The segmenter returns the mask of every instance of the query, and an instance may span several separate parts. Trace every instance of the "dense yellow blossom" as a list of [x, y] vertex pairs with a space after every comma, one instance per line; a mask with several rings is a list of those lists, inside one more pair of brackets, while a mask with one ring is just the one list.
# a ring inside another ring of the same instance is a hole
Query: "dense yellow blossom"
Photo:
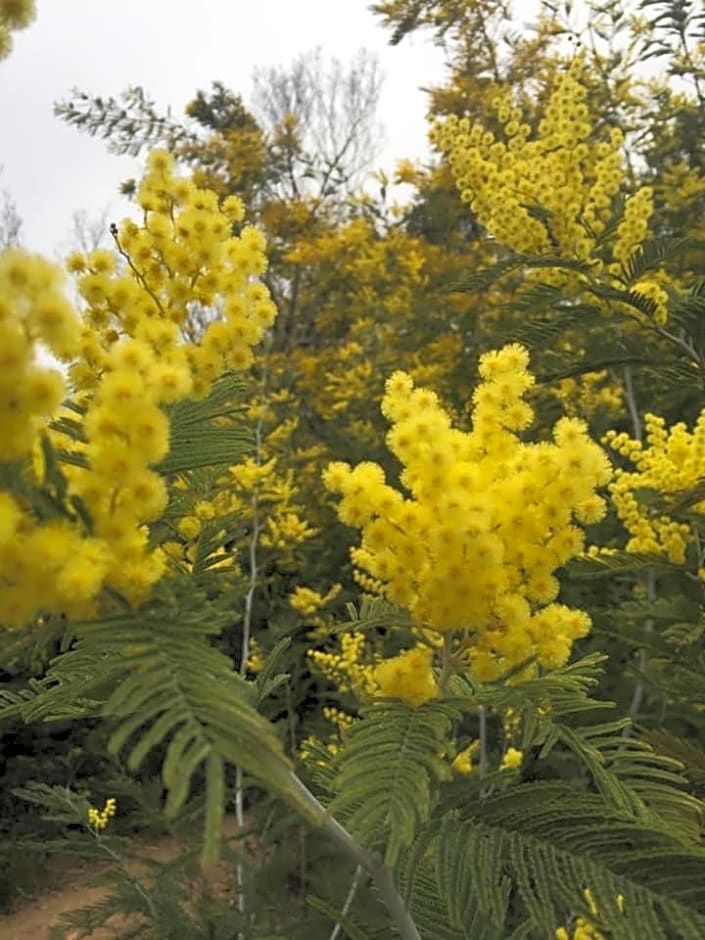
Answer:
[[0, 421], [1, 461], [13, 461], [28, 455], [34, 444], [38, 431], [58, 409], [65, 395], [65, 382], [60, 372], [54, 368], [40, 365], [37, 360], [38, 349], [43, 346], [59, 360], [68, 361], [79, 353], [80, 321], [65, 293], [62, 272], [52, 263], [18, 249], [8, 249], [0, 255]]
[[563, 417], [553, 429], [553, 443], [523, 444], [517, 433], [532, 424], [533, 412], [523, 397], [535, 380], [527, 370], [528, 352], [516, 343], [484, 355], [479, 362], [482, 381], [475, 391], [471, 432], [456, 430], [433, 392], [415, 387], [407, 373], [397, 372], [388, 381], [381, 409], [392, 425], [386, 442], [403, 467], [401, 481], [410, 497], [386, 484], [382, 467], [366, 461], [353, 468], [340, 462], [329, 465], [323, 477], [326, 488], [343, 496], [337, 511], [342, 522], [362, 529], [362, 545], [351, 552], [356, 565], [375, 581], [390, 600], [409, 610], [416, 624], [442, 633], [461, 630], [466, 637], [471, 668], [480, 679], [490, 679], [531, 660], [549, 668], [565, 664], [573, 641], [590, 631], [589, 615], [556, 603], [559, 587], [554, 571], [583, 549], [583, 533], [575, 523], [598, 520], [606, 507], [594, 489], [609, 482], [611, 469], [603, 450], [589, 438], [583, 421]]
[[[482, 126], [453, 116], [434, 126], [431, 139], [447, 153], [463, 201], [467, 202], [479, 220], [503, 243], [523, 252], [555, 252], [587, 261], [610, 216], [611, 202], [623, 183], [621, 130], [613, 127], [607, 139], [594, 142], [587, 102], [587, 91], [580, 79], [583, 61], [578, 55], [557, 81], [533, 140], [530, 125], [524, 122], [522, 111], [504, 94], [495, 99], [496, 115], [504, 129], [504, 142]], [[615, 259], [621, 260], [641, 242], [651, 209], [649, 192], [645, 190], [635, 196], [618, 231]], [[550, 213], [550, 220], [537, 215], [538, 207]]]
[[266, 529], [261, 538], [262, 545], [266, 547], [283, 548], [302, 542], [314, 536], [317, 531], [295, 512], [284, 512], [267, 518]]
[[271, 477], [272, 477], [276, 468], [277, 460], [273, 458], [259, 463], [250, 456], [240, 463], [231, 467], [230, 472], [237, 486], [245, 492], [251, 493], [256, 486], [260, 486]]
[[[639, 490], [653, 490], [662, 494], [672, 494], [676, 503], [678, 494], [696, 489], [705, 477], [705, 408], [700, 414], [691, 432], [683, 421], [668, 428], [663, 418], [653, 414], [645, 415], [645, 442], [633, 439], [626, 433], [607, 432], [604, 441], [633, 464], [635, 470], [618, 469], [610, 486], [610, 493], [618, 515], [630, 536], [625, 549], [630, 552], [660, 555], [679, 565], [685, 561], [687, 547], [693, 539], [690, 525], [678, 522], [665, 512], [638, 499]], [[691, 511], [705, 515], [705, 499], [690, 505]]]
[[583, 918], [578, 917], [571, 931], [563, 927], [557, 928], [555, 934], [556, 940], [606, 940], [605, 935], [595, 927]]
[[338, 728], [339, 733], [344, 733], [352, 727], [356, 721], [355, 717], [337, 708], [327, 706], [322, 709], [323, 717]]
[[[89, 364], [92, 372], [81, 369], [72, 373], [76, 384], [89, 387], [95, 382], [109, 354], [113, 370], [141, 370], [147, 388], [157, 402], [169, 402], [190, 393], [205, 394], [213, 380], [229, 369], [242, 370], [252, 363], [252, 348], [274, 321], [276, 311], [264, 285], [254, 279], [266, 269], [265, 244], [261, 231], [245, 225], [239, 235], [231, 235], [233, 215], [242, 218], [242, 205], [233, 196], [221, 206], [215, 194], [174, 173], [172, 155], [158, 149], [151, 153], [136, 197], [145, 214], [143, 227], [128, 219], [113, 231], [116, 245], [128, 268], [112, 266], [106, 252], [94, 252], [83, 258], [74, 254], [69, 263], [78, 273], [78, 289], [88, 303], [87, 320], [97, 333], [98, 345]], [[183, 333], [190, 335], [191, 308], [195, 304], [218, 311], [195, 341], [184, 342]]]
[[418, 706], [436, 697], [438, 692], [437, 685], [432, 668], [433, 650], [428, 647], [418, 645], [412, 649], [407, 650], [392, 658], [382, 661], [376, 666], [373, 676], [378, 688], [378, 695], [397, 698], [414, 706]]
[[[649, 223], [654, 208], [652, 188], [644, 185], [628, 198], [616, 228], [612, 231], [616, 195], [624, 190], [626, 179], [623, 132], [617, 127], [596, 135], [588, 107], [588, 88], [582, 77], [584, 58], [578, 54], [556, 81], [535, 133], [509, 91], [498, 93], [493, 101], [495, 116], [504, 130], [499, 136], [484, 126], [453, 114], [432, 126], [431, 139], [447, 157], [462, 200], [495, 239], [518, 252], [549, 255], [588, 263], [596, 274], [603, 272], [611, 286], [637, 291], [653, 302], [652, 319], [661, 326], [667, 319], [667, 296], [658, 280], [650, 277], [631, 285], [626, 264], [648, 237]], [[540, 269], [540, 280], [560, 286], [584, 284], [585, 276], [555, 269]]]
[[247, 661], [247, 670], [252, 673], [256, 674], [260, 672], [264, 666], [265, 660], [261, 646], [256, 638], [252, 637], [249, 643], [249, 653]]
[[623, 388], [604, 370], [586, 373], [578, 377], [568, 377], [560, 379], [555, 386], [543, 390], [559, 400], [565, 413], [571, 416], [581, 416], [589, 419], [601, 412], [617, 417], [623, 413], [624, 405]]
[[207, 500], [199, 500], [194, 507], [194, 513], [198, 520], [202, 522], [206, 521], [210, 521], [214, 519], [216, 515], [216, 511], [213, 503]]
[[339, 743], [336, 739], [332, 737], [325, 743], [315, 736], [307, 736], [301, 743], [299, 751], [299, 755], [302, 761], [306, 763], [308, 762], [323, 766], [327, 766], [328, 760], [324, 759], [322, 760], [317, 757], [315, 752], [323, 747], [329, 756], [334, 756], [339, 753], [340, 747]]
[[[375, 696], [397, 698], [415, 707], [436, 697], [438, 689], [433, 669], [434, 648], [419, 644], [388, 659], [377, 659], [366, 646], [364, 636], [359, 633], [344, 633], [340, 639], [340, 652], [312, 650], [308, 654], [320, 672], [334, 682], [340, 692], [352, 692], [360, 701]], [[325, 716], [342, 727], [332, 713]]]
[[[292, 468], [279, 469], [277, 457], [269, 454], [289, 445], [289, 436], [292, 429], [291, 424], [283, 433], [279, 425], [267, 435], [262, 445], [262, 456], [258, 461], [250, 457], [229, 469], [230, 481], [224, 483], [225, 489], [220, 498], [229, 500], [229, 509], [244, 511], [248, 505], [252, 507], [255, 498], [261, 517], [260, 521], [261, 533], [259, 541], [261, 547], [277, 551], [280, 555], [290, 554], [295, 547], [316, 535], [318, 531], [301, 516], [302, 508], [296, 501], [297, 488]], [[254, 416], [265, 406], [258, 402], [253, 408]]]
[[179, 534], [189, 541], [192, 541], [198, 538], [201, 530], [201, 521], [195, 516], [184, 516], [179, 522], [177, 527]]

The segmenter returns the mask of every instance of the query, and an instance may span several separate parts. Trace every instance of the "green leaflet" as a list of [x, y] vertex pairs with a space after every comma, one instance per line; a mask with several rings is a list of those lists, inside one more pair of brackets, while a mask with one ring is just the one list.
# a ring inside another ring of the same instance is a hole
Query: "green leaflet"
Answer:
[[[154, 469], [165, 475], [213, 465], [227, 465], [235, 463], [242, 459], [250, 449], [252, 437], [250, 431], [243, 426], [242, 382], [235, 374], [226, 374], [214, 384], [208, 396], [201, 401], [185, 400], [177, 403], [170, 409], [170, 452]], [[231, 418], [241, 419], [233, 425]]]
[[[610, 808], [599, 795], [579, 792], [562, 783], [531, 783], [472, 803], [461, 811], [446, 816], [435, 828], [434, 851], [439, 895], [445, 899], [451, 923], [463, 923], [469, 910], [476, 908], [499, 927], [505, 926], [506, 899], [512, 891], [513, 919], [527, 917], [535, 922], [539, 931], [528, 936], [546, 937], [573, 912], [589, 918], [616, 940], [638, 940], [681, 936], [686, 940], [698, 940], [705, 928], [705, 853], [698, 847], [686, 848], [676, 839], [627, 814]], [[592, 916], [582, 893], [589, 887], [597, 906], [598, 916]], [[615, 898], [624, 896], [624, 913], [620, 910]]]
[[329, 808], [333, 814], [341, 814], [349, 831], [363, 843], [376, 847], [384, 846], [386, 864], [394, 866], [402, 848], [410, 845], [418, 828], [428, 819], [433, 805], [438, 781], [450, 778], [449, 766], [436, 754], [436, 742], [446, 739], [452, 719], [459, 713], [447, 704], [431, 702], [416, 708], [395, 701], [379, 700], [363, 711], [363, 719], [353, 727], [341, 755], [332, 789], [336, 794]]

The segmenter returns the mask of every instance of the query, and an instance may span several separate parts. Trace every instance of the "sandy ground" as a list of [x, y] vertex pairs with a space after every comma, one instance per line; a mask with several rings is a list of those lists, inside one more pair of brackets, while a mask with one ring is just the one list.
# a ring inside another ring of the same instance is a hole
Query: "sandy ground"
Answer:
[[[57, 925], [62, 914], [76, 910], [102, 899], [106, 889], [86, 887], [86, 882], [100, 872], [96, 865], [84, 866], [67, 872], [65, 884], [60, 888], [26, 903], [21, 908], [9, 915], [0, 915], [0, 940], [50, 940], [50, 929]], [[178, 846], [173, 838], [167, 837], [139, 846], [139, 853], [156, 861], [169, 861], [178, 851]], [[114, 932], [109, 927], [91, 932], [89, 940], [114, 940]], [[226, 819], [224, 825], [224, 838], [231, 838], [236, 831], [235, 820]], [[100, 871], [108, 870], [108, 864], [100, 866]], [[215, 872], [213, 877], [218, 878], [219, 874]]]
[[[61, 914], [72, 911], [99, 900], [104, 894], [103, 889], [85, 887], [86, 874], [74, 881], [70, 879], [64, 887], [58, 891], [31, 902], [13, 914], [0, 916], [0, 939], [5, 940], [50, 940], [50, 927], [57, 925]], [[91, 934], [91, 940], [112, 940], [112, 931], [102, 929]]]

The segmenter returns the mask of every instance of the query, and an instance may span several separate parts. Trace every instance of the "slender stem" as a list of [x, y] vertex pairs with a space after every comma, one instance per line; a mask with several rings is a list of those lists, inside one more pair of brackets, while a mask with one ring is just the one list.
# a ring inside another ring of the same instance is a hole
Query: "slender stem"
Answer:
[[478, 772], [481, 780], [485, 775], [487, 767], [487, 718], [486, 707], [483, 705], [478, 705], [478, 715], [479, 729], [478, 733], [480, 744], [479, 761]]
[[439, 678], [438, 687], [440, 694], [445, 693], [448, 682], [452, 674], [453, 666], [451, 652], [451, 642], [449, 636], [445, 634], [442, 649], [442, 660], [441, 673]]
[[625, 388], [627, 404], [632, 423], [634, 439], [642, 441], [642, 430], [641, 421], [636, 403], [633, 385], [631, 368], [628, 364], [624, 369]]
[[[629, 715], [632, 721], [635, 721], [644, 698], [645, 692], [645, 687], [643, 681], [639, 679], [635, 687], [629, 710]], [[653, 601], [656, 595], [655, 586], [655, 576], [651, 569], [646, 576], [647, 597], [649, 601]], [[644, 673], [648, 663], [648, 657], [645, 647], [639, 650], [638, 662], [638, 666], [640, 673]], [[654, 622], [653, 618], [647, 618], [645, 625], [645, 631], [650, 632], [653, 630]], [[626, 736], [630, 733], [631, 729], [629, 726], [623, 730]]]
[[[245, 848], [243, 835], [244, 829], [244, 802], [243, 798], [244, 790], [242, 766], [237, 765], [236, 772], [235, 814], [238, 828], [238, 859], [236, 865], [237, 905], [239, 913], [244, 917], [246, 913], [245, 872], [244, 858], [245, 854]], [[238, 931], [238, 940], [245, 940], [245, 936], [242, 931]]]
[[418, 930], [394, 882], [392, 874], [379, 854], [370, 852], [359, 845], [339, 822], [331, 816], [306, 786], [295, 774], [291, 773], [289, 780], [289, 788], [295, 798], [294, 804], [312, 823], [321, 827], [341, 848], [345, 854], [370, 874], [391, 917], [398, 930], [402, 940], [422, 940]]
[[[641, 421], [635, 397], [632, 378], [631, 368], [627, 365], [624, 370], [626, 399], [629, 412], [632, 422], [634, 438], [641, 443], [643, 435]], [[637, 679], [629, 709], [629, 716], [633, 724], [637, 717], [645, 695], [645, 687], [642, 679]], [[653, 570], [649, 570], [646, 575], [647, 599], [652, 602], [656, 597], [655, 577]], [[638, 661], [638, 667], [641, 674], [645, 672], [648, 662], [648, 657], [645, 647], [639, 650]], [[648, 618], [645, 623], [645, 631], [650, 633], [654, 626], [654, 618]], [[623, 733], [625, 737], [630, 735], [632, 731], [632, 725], [625, 727]]]
[[[252, 626], [253, 605], [259, 574], [257, 554], [261, 529], [259, 495], [259, 480], [253, 488], [251, 504], [252, 510], [252, 528], [249, 546], [249, 583], [245, 600], [239, 670], [241, 676], [245, 677], [249, 657]], [[236, 769], [235, 815], [240, 836], [236, 874], [238, 911], [244, 917], [246, 913], [245, 872], [245, 846], [242, 835], [245, 829], [244, 806], [244, 784], [242, 767], [238, 765]], [[260, 409], [255, 428], [255, 449], [254, 460], [257, 467], [261, 466], [264, 417], [264, 406], [268, 374], [267, 365], [271, 339], [271, 333], [265, 350], [260, 397]], [[238, 931], [238, 940], [246, 940], [244, 932]]]
[[161, 315], [166, 318], [165, 312], [159, 297], [149, 285], [144, 274], [136, 267], [129, 254], [123, 247], [120, 242], [117, 227], [111, 227], [111, 233], [116, 245], [119, 254], [126, 260], [129, 267], [135, 276], [135, 278], [142, 287], [154, 302]]
[[299, 828], [298, 860], [299, 866], [299, 899], [302, 909], [305, 905], [307, 890], [307, 831], [306, 826], [302, 824]]
[[[306, 896], [307, 884], [306, 827], [302, 824], [299, 829], [298, 859], [299, 871], [299, 892], [301, 905], [304, 905]], [[291, 755], [295, 754], [297, 747], [295, 718], [291, 698], [291, 682], [287, 681], [285, 685], [286, 706], [287, 712]]]
[[158, 913], [150, 896], [145, 890], [137, 877], [131, 872], [127, 861], [125, 857], [113, 850], [106, 841], [104, 841], [99, 833], [92, 829], [91, 832], [105, 854], [119, 865], [135, 890], [143, 899], [156, 926], [158, 922]]
[[[250, 648], [254, 596], [256, 591], [259, 572], [257, 553], [261, 528], [259, 509], [260, 484], [258, 480], [254, 486], [251, 500], [252, 512], [252, 528], [248, 551], [250, 568], [248, 589], [245, 599], [245, 611], [243, 621], [243, 629], [239, 672], [242, 676], [246, 674]], [[259, 418], [255, 428], [255, 463], [257, 467], [261, 466], [262, 460], [262, 440], [264, 405], [263, 395]]]
[[[355, 870], [353, 878], [341, 912], [341, 917], [344, 918], [350, 909], [356, 893], [361, 883], [363, 870], [362, 866], [358, 864]], [[337, 940], [341, 929], [341, 924], [337, 921], [330, 935], [329, 940]]]

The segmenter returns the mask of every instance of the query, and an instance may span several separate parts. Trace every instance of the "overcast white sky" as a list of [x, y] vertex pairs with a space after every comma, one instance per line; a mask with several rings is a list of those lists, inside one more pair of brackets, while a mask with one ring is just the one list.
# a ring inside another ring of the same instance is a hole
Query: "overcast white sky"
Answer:
[[426, 154], [425, 98], [418, 85], [439, 80], [443, 72], [440, 51], [417, 38], [393, 48], [387, 45], [388, 35], [367, 8], [369, 0], [258, 0], [249, 3], [225, 0], [38, 0], [38, 18], [27, 30], [15, 34], [15, 49], [0, 65], [0, 188], [9, 189], [24, 220], [23, 243], [28, 249], [54, 256], [70, 247], [73, 211], [86, 209], [93, 217], [110, 204], [111, 219], [126, 215], [127, 203], [115, 193], [121, 180], [139, 173], [141, 162], [107, 153], [105, 142], [78, 131], [53, 116], [53, 104], [75, 87], [92, 94], [116, 95], [130, 85], [141, 85], [161, 109], [170, 105], [177, 116], [198, 89], [207, 89], [215, 79], [248, 98], [255, 66], [282, 65], [319, 45], [325, 54], [348, 62], [362, 46], [377, 54], [384, 77], [379, 116], [386, 132], [381, 164], [390, 169], [397, 158]]

